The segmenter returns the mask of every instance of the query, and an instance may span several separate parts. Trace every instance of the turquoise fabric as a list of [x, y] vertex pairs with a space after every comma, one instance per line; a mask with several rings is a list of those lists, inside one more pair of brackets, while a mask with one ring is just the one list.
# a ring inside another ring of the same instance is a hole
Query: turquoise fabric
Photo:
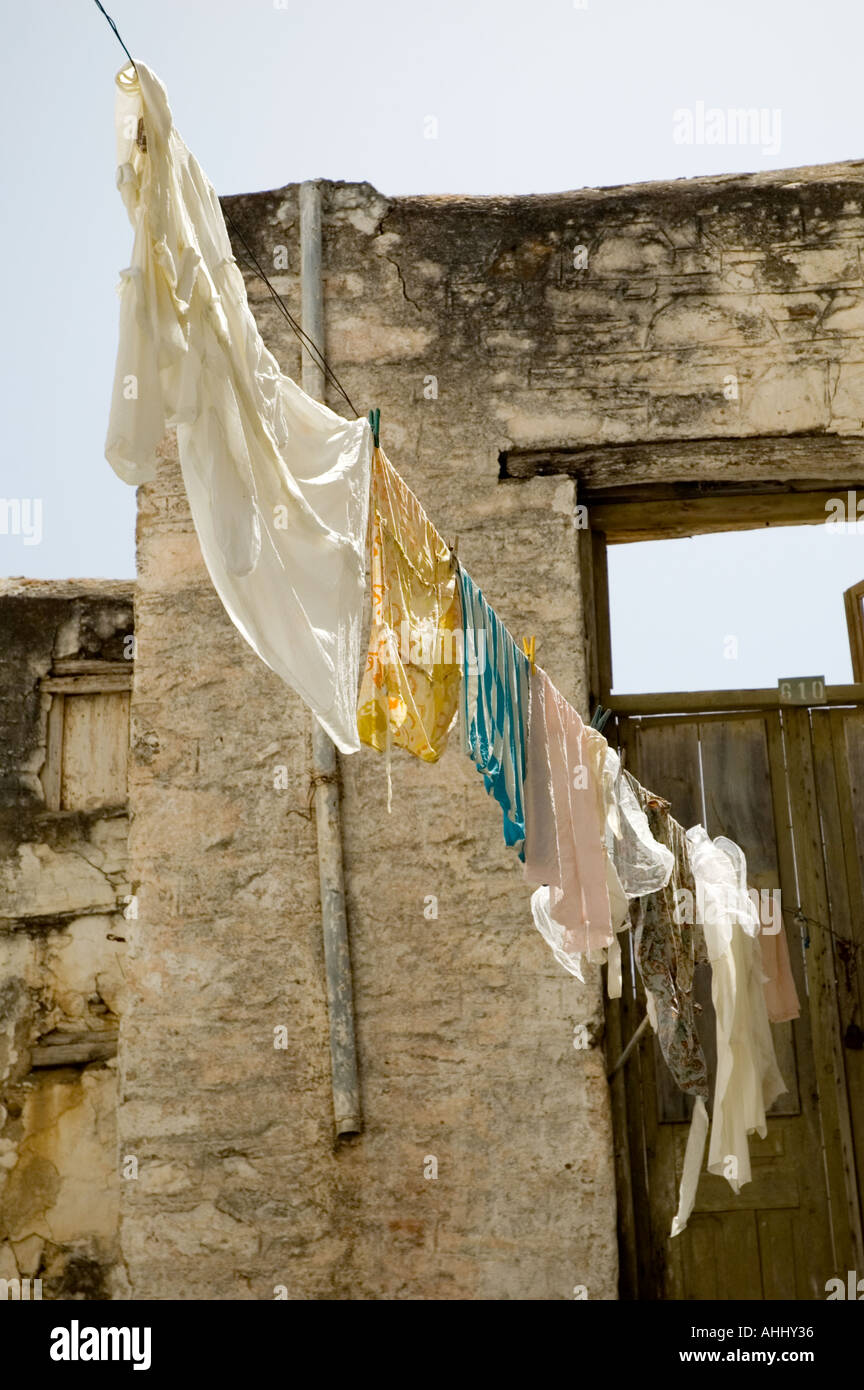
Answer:
[[463, 644], [462, 658], [463, 674], [461, 695], [463, 748], [483, 776], [485, 786], [502, 808], [505, 843], [518, 849], [520, 859], [524, 859], [525, 818], [523, 788], [530, 692], [530, 663], [469, 576], [460, 566], [458, 576], [461, 592]]

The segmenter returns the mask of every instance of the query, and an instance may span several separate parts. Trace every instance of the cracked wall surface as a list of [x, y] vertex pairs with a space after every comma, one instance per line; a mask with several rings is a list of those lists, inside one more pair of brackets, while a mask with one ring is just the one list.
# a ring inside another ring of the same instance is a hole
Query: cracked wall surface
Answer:
[[[44, 1299], [108, 1298], [115, 1288], [118, 1257], [117, 1036], [124, 992], [123, 950], [130, 889], [127, 864], [128, 817], [125, 806], [114, 805], [85, 812], [47, 808], [44, 784], [52, 695], [42, 684], [62, 664], [89, 663], [88, 671], [122, 660], [133, 622], [131, 586], [112, 582], [1, 581], [0, 586], [0, 948], [0, 1278], [39, 1278]], [[94, 768], [99, 765], [100, 749], [89, 750]]]

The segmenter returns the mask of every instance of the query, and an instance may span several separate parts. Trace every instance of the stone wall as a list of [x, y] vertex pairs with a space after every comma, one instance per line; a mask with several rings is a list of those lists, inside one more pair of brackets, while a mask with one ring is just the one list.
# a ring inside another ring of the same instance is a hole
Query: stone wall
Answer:
[[[123, 997], [123, 940], [130, 887], [127, 878], [127, 815], [125, 801], [86, 810], [47, 807], [44, 783], [51, 695], [41, 685], [59, 661], [122, 662], [132, 628], [131, 586], [118, 583], [4, 581], [0, 583], [0, 1011], [0, 1279], [41, 1278], [43, 1298], [108, 1298], [119, 1254], [117, 1242], [119, 1180], [116, 1150], [116, 1038]], [[93, 748], [93, 766], [98, 768], [100, 752]]]
[[[521, 869], [502, 843], [498, 811], [454, 740], [436, 767], [394, 757], [392, 815], [387, 815], [384, 762], [369, 750], [342, 761], [346, 869], [365, 1132], [334, 1150], [307, 715], [298, 699], [258, 662], [225, 617], [204, 571], [169, 440], [157, 482], [139, 493], [138, 656], [133, 700], [132, 861], [140, 905], [129, 956], [130, 1000], [121, 1035], [121, 1154], [138, 1158], [138, 1179], [123, 1184], [121, 1244], [132, 1297], [265, 1298], [570, 1298], [581, 1285], [594, 1300], [617, 1296], [612, 1142], [598, 973], [584, 987], [562, 973], [533, 929]], [[586, 671], [575, 515], [578, 477], [502, 478], [500, 455], [514, 449], [566, 449], [638, 441], [861, 431], [864, 414], [864, 301], [858, 251], [864, 213], [863, 165], [515, 199], [385, 198], [367, 185], [323, 185], [327, 353], [360, 413], [380, 406], [384, 447], [515, 635], [536, 634], [538, 658], [570, 700], [585, 706]], [[294, 313], [299, 315], [297, 188], [229, 200], [232, 215]], [[258, 278], [248, 288], [264, 336], [287, 372], [299, 376], [298, 346]], [[590, 1048], [573, 1048], [575, 1024], [587, 1023]], [[287, 1028], [288, 1048], [273, 1047], [278, 1027]]]

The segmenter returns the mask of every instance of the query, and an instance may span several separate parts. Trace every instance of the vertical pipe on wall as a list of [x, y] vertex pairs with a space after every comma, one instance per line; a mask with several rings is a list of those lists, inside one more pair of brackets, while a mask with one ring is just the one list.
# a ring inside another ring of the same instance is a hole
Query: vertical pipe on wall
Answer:
[[[338, 763], [335, 745], [314, 718], [312, 726], [313, 771], [322, 920], [329, 1020], [335, 1136], [362, 1132], [362, 1122], [354, 1023], [352, 974], [346, 915]], [[321, 192], [319, 183], [310, 180], [299, 185], [302, 328], [323, 354], [325, 348], [321, 240]], [[325, 383], [323, 369], [304, 346], [302, 350], [302, 388], [316, 400], [324, 401]]]

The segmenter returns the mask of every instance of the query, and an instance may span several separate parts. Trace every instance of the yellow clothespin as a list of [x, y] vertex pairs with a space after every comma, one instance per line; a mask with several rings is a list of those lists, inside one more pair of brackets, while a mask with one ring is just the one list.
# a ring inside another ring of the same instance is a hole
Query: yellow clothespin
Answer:
[[459, 538], [457, 533], [454, 539], [453, 543], [451, 547], [451, 554], [453, 558], [458, 560], [458, 550]]
[[534, 674], [535, 670], [535, 635], [531, 635], [529, 638], [523, 637], [522, 641], [524, 653], [530, 661], [531, 673]]

